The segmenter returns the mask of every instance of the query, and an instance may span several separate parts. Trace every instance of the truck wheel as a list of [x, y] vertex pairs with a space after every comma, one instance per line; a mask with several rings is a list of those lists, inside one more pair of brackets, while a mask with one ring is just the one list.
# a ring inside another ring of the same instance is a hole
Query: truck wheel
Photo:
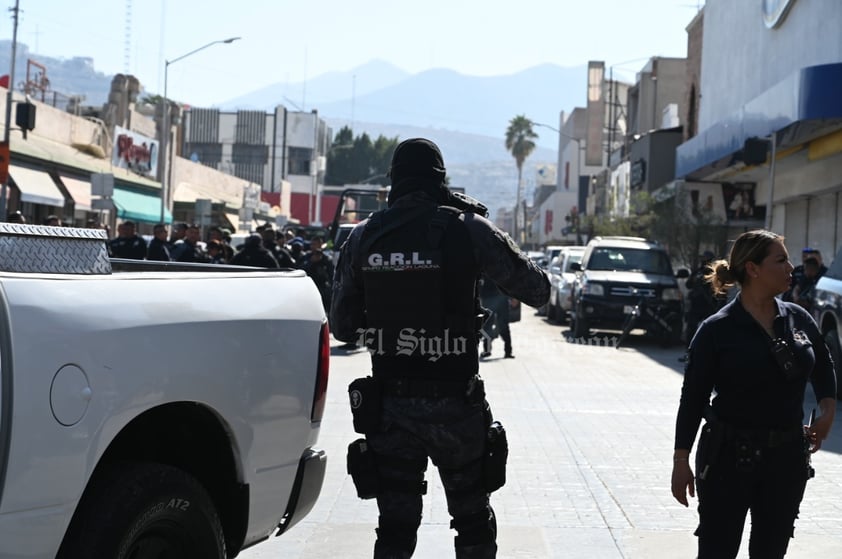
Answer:
[[93, 559], [97, 558], [136, 559], [175, 557], [190, 559], [225, 559], [225, 547], [223, 531], [213, 503], [204, 488], [192, 477], [181, 470], [167, 465], [147, 463], [119, 463], [112, 466], [101, 476], [94, 480], [95, 485], [86, 492], [79, 505], [57, 556], [60, 559]]
[[572, 321], [573, 338], [583, 338], [589, 336], [589, 326], [585, 320], [581, 316], [581, 312], [577, 311], [575, 318]]
[[548, 303], [549, 307], [548, 309], [547, 316], [548, 322], [553, 323], [558, 323], [558, 316], [557, 307], [551, 303]]
[[824, 337], [825, 343], [827, 344], [837, 372], [837, 398], [842, 398], [842, 386], [840, 386], [840, 375], [839, 371], [842, 370], [841, 362], [842, 364], [842, 346], [840, 346], [839, 337], [836, 329], [827, 332]]

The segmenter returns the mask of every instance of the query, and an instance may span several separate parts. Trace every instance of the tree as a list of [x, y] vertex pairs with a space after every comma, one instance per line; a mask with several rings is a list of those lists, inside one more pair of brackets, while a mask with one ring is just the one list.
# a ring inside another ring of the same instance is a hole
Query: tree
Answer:
[[517, 243], [523, 243], [518, 225], [518, 214], [520, 209], [522, 194], [522, 170], [524, 162], [534, 150], [536, 146], [533, 140], [539, 137], [534, 131], [532, 121], [528, 119], [525, 115], [519, 115], [511, 119], [506, 131], [505, 142], [505, 146], [515, 159], [518, 172], [518, 178], [515, 209], [514, 214], [514, 233]]
[[389, 184], [387, 173], [391, 163], [391, 156], [398, 143], [398, 137], [388, 138], [381, 135], [373, 142], [366, 132], [354, 139], [353, 132], [349, 127], [345, 126], [336, 135], [327, 154], [325, 184], [337, 186], [362, 183], [377, 184], [384, 186]]
[[695, 268], [698, 264], [699, 256], [703, 250], [711, 250], [718, 254], [723, 254], [727, 241], [727, 224], [710, 210], [694, 208], [691, 198], [685, 190], [679, 187], [669, 196], [659, 200], [646, 191], [634, 191], [630, 200], [630, 215], [626, 217], [610, 217], [606, 215], [588, 216], [579, 216], [579, 230], [587, 233], [588, 237], [621, 235], [640, 237], [660, 243], [667, 248], [674, 265]]
[[668, 247], [672, 258], [682, 264], [694, 268], [698, 265], [699, 254], [705, 249], [713, 250], [717, 254], [723, 254], [727, 241], [727, 226], [724, 220], [714, 214], [712, 210], [694, 207], [689, 193], [679, 186], [672, 197], [652, 204], [652, 211], [654, 218], [652, 224], [652, 236]]

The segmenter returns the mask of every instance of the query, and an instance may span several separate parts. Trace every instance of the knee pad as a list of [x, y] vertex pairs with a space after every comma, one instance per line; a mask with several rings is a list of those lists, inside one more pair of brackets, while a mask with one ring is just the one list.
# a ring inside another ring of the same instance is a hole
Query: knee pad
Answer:
[[380, 515], [377, 530], [377, 543], [382, 547], [390, 549], [397, 549], [409, 551], [410, 555], [414, 550], [417, 542], [417, 531], [421, 522], [420, 516], [414, 519], [410, 519], [405, 523], [397, 522], [392, 518], [387, 519]]

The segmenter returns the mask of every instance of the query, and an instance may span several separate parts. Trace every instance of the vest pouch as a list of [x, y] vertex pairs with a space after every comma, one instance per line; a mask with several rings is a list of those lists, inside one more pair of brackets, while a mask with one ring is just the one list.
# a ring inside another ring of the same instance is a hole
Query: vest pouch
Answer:
[[351, 476], [360, 499], [371, 499], [377, 497], [378, 483], [378, 476], [375, 455], [364, 438], [360, 438], [352, 442], [348, 447], [347, 462], [347, 471]]
[[382, 406], [382, 390], [379, 381], [373, 377], [369, 376], [356, 379], [350, 383], [348, 389], [354, 429], [356, 433], [364, 434], [377, 431], [380, 425]]
[[506, 479], [506, 467], [508, 452], [507, 439], [505, 429], [499, 421], [495, 421], [490, 424], [487, 434], [486, 446], [483, 465], [483, 469], [486, 492], [491, 493], [505, 485]]

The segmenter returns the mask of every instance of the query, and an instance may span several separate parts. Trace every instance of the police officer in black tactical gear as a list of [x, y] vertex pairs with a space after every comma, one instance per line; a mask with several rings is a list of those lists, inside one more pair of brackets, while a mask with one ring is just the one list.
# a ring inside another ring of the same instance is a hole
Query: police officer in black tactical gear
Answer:
[[428, 458], [438, 468], [456, 534], [455, 547], [457, 559], [492, 558], [496, 556], [496, 522], [488, 495], [504, 483], [507, 451], [503, 426], [493, 420], [478, 373], [477, 344], [482, 317], [476, 285], [481, 272], [497, 284], [504, 293], [536, 308], [546, 302], [549, 294], [549, 280], [509, 238], [484, 217], [487, 208], [470, 198], [452, 193], [445, 185], [445, 167], [439, 148], [428, 139], [415, 138], [400, 143], [393, 154], [388, 208], [376, 213], [355, 228], [342, 248], [334, 279], [330, 318], [334, 337], [345, 342], [358, 341], [370, 349], [373, 376], [355, 380], [349, 387], [355, 430], [366, 435], [349, 446], [348, 467], [361, 498], [377, 498], [379, 517], [374, 559], [410, 558], [415, 550], [426, 484], [424, 479]]

